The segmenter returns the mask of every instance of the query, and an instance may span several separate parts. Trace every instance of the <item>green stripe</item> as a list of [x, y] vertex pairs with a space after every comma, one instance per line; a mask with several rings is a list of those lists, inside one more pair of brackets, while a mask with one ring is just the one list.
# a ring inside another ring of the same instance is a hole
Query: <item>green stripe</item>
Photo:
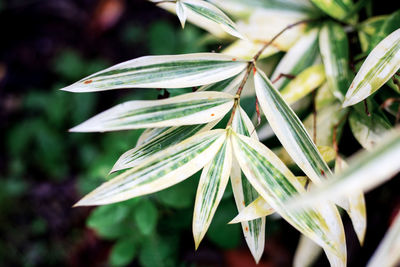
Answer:
[[[267, 80], [262, 75], [258, 74], [264, 82], [264, 90], [267, 94], [270, 100], [265, 99], [270, 107], [276, 109], [276, 112], [273, 112], [273, 114], [265, 114], [268, 120], [271, 120], [273, 115], [275, 116], [281, 116], [286, 124], [287, 127], [291, 130], [290, 134], [305, 156], [315, 172], [321, 177], [321, 170], [326, 174], [330, 174], [330, 170], [320, 155], [316, 147], [314, 146], [312, 141], [306, 130], [297, 116], [281, 97], [277, 91], [273, 87], [269, 80]], [[279, 139], [283, 137], [278, 136]], [[258, 99], [261, 101], [263, 99]]]

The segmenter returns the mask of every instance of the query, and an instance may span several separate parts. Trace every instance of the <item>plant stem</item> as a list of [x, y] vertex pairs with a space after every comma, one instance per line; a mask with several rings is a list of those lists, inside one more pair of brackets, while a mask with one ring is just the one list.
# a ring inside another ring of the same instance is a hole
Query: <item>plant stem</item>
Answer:
[[236, 110], [239, 105], [240, 97], [243, 89], [247, 81], [249, 76], [252, 69], [255, 71], [255, 63], [261, 55], [266, 48], [267, 48], [278, 38], [286, 31], [298, 25], [312, 21], [314, 21], [314, 19], [310, 19], [306, 20], [303, 20], [289, 25], [284, 28], [279, 32], [269, 41], [254, 55], [252, 59], [248, 64], [245, 74], [241, 83], [240, 84], [235, 96], [235, 99], [234, 104], [232, 110], [231, 116], [227, 124], [227, 127], [231, 126]]

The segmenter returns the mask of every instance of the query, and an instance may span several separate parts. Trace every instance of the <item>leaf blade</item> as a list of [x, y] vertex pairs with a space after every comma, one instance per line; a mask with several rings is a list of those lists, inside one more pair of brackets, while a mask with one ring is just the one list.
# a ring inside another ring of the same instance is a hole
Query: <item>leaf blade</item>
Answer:
[[228, 78], [235, 75], [244, 70], [247, 64], [245, 61], [238, 60], [228, 56], [215, 53], [196, 53], [194, 54], [160, 56], [147, 56], [138, 58], [121, 63], [104, 70], [91, 75], [61, 90], [73, 92], [91, 92], [123, 88], [182, 88], [202, 85], [217, 82]]
[[215, 92], [196, 92], [182, 95], [167, 99], [157, 100], [132, 101], [123, 103], [103, 112], [73, 128], [69, 131], [76, 132], [90, 132], [101, 131], [99, 132], [133, 129], [187, 125], [206, 123], [222, 117], [230, 110], [233, 105], [233, 96], [227, 93]]
[[214, 130], [198, 134], [184, 141], [165, 150], [164, 153], [155, 155], [150, 157], [139, 165], [106, 182], [79, 201], [75, 206], [102, 205], [121, 201], [158, 191], [178, 183], [194, 174], [212, 159], [224, 141], [226, 137], [224, 130]]

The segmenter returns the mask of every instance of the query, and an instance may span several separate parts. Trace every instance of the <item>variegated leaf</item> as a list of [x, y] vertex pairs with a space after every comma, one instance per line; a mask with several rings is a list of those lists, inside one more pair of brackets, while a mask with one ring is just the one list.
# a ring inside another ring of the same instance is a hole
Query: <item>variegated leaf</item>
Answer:
[[149, 142], [150, 141], [156, 137], [164, 133], [173, 127], [162, 127], [160, 128], [148, 128], [142, 132], [142, 133], [138, 139], [136, 146], [137, 147]]
[[219, 9], [212, 4], [201, 0], [181, 0], [185, 7], [192, 12], [201, 16], [206, 19], [219, 25], [223, 30], [232, 35], [239, 38], [244, 39], [243, 35], [239, 32], [234, 22], [226, 15]]
[[372, 39], [371, 40], [371, 48], [375, 47], [375, 46], [387, 36], [396, 30], [400, 27], [400, 10], [397, 10], [397, 11], [393, 13], [384, 20], [378, 29], [378, 31], [374, 34]]
[[319, 41], [319, 46], [324, 64], [327, 81], [329, 87], [332, 92], [340, 101], [344, 101], [344, 96], [351, 82], [349, 66], [349, 42], [346, 34], [342, 26], [332, 21], [325, 23], [320, 32]]
[[388, 81], [400, 67], [400, 28], [389, 35], [374, 48], [362, 65], [346, 94], [345, 100], [343, 104], [344, 107], [353, 105], [363, 100], [379, 89], [382, 85]]
[[176, 3], [176, 13], [180, 21], [182, 28], [184, 28], [187, 17], [186, 7], [185, 6], [181, 0], [178, 0]]
[[396, 267], [400, 262], [400, 252], [399, 254], [400, 248], [400, 212], [398, 212], [396, 216], [389, 229], [385, 235], [378, 248], [368, 263], [366, 267], [372, 267], [391, 266]]
[[320, 247], [314, 242], [305, 236], [301, 234], [300, 238], [294, 257], [293, 263], [293, 267], [310, 267], [318, 258], [318, 257], [322, 251]]
[[[275, 210], [267, 203], [265, 199], [260, 196], [253, 201], [249, 204], [243, 209], [242, 209], [236, 217], [229, 222], [230, 224], [253, 220], [267, 216], [271, 215], [271, 214], [275, 213]], [[301, 183], [304, 188], [308, 180], [308, 177], [304, 176], [299, 176], [295, 178]]]
[[308, 133], [298, 117], [282, 98], [280, 94], [273, 86], [264, 73], [257, 69], [254, 73], [255, 87], [256, 92], [261, 108], [274, 132], [284, 147], [292, 158], [296, 163], [315, 184], [320, 183], [320, 178], [331, 173], [329, 168], [323, 159]]
[[229, 78], [237, 74], [246, 68], [247, 62], [221, 54], [213, 53], [199, 53], [197, 54], [174, 55], [164, 56], [150, 56], [142, 57], [121, 63], [109, 68], [91, 75], [69, 86], [62, 89], [62, 90], [74, 92], [91, 92], [122, 88], [182, 88], [196, 86], [213, 83]]
[[384, 138], [386, 132], [391, 129], [391, 125], [377, 113], [371, 113], [370, 116], [366, 115], [364, 112], [360, 112], [354, 109], [350, 114], [349, 118], [349, 122], [352, 132], [354, 136], [357, 140], [365, 149], [370, 150], [378, 143]]
[[[362, 246], [364, 241], [366, 230], [367, 224], [366, 211], [366, 207], [364, 195], [362, 191], [356, 191], [349, 195], [348, 200], [349, 205], [346, 210], [348, 214], [351, 219], [353, 226], [359, 241]], [[348, 166], [344, 159], [339, 156], [336, 158], [335, 169], [335, 175], [345, 170]]]
[[[388, 16], [386, 15], [382, 15], [380, 16], [372, 17], [360, 23], [359, 28], [358, 35], [360, 42], [361, 48], [363, 52], [367, 52], [372, 50], [377, 44], [380, 40], [372, 46], [372, 39], [374, 39], [381, 27], [385, 22]], [[382, 37], [382, 39], [387, 35], [386, 33], [386, 35]]]
[[325, 73], [323, 65], [314, 65], [307, 68], [299, 74], [296, 78], [291, 81], [285, 86], [281, 92], [281, 95], [288, 105], [290, 105], [307, 95], [321, 85], [322, 85], [325, 80]]
[[346, 247], [343, 226], [338, 212], [335, 206], [329, 202], [316, 202], [311, 210], [300, 209], [289, 211], [283, 203], [288, 199], [296, 195], [305, 193], [305, 190], [301, 184], [284, 164], [267, 148], [259, 142], [248, 137], [233, 133], [231, 136], [234, 153], [239, 163], [242, 170], [249, 181], [261, 196], [287, 221], [302, 233], [323, 247], [331, 261], [336, 261], [340, 259], [341, 265], [344, 266], [346, 261]]
[[[284, 74], [289, 74], [295, 76], [299, 74], [305, 69], [312, 65], [315, 61], [317, 57], [318, 53], [318, 29], [313, 29], [308, 32], [299, 39], [289, 50], [281, 60], [270, 78], [274, 81], [275, 88], [279, 90], [283, 89], [291, 80], [287, 78], [280, 75]], [[280, 76], [280, 80], [275, 81], [276, 80]]]
[[75, 206], [103, 205], [126, 200], [135, 197], [159, 191], [178, 183], [189, 177], [198, 171], [212, 159], [226, 140], [226, 130], [214, 130], [198, 134], [180, 143], [168, 148], [162, 152], [149, 157], [140, 164], [103, 184], [80, 200]]
[[313, 3], [319, 8], [327, 14], [332, 17], [339, 20], [345, 20], [347, 17], [349, 13], [352, 8], [352, 1], [344, 0], [311, 0], [312, 4]]
[[111, 171], [113, 172], [129, 168], [136, 166], [149, 157], [157, 153], [162, 153], [163, 150], [184, 140], [198, 133], [202, 132], [207, 131], [214, 127], [218, 121], [207, 124], [195, 125], [182, 126], [176, 127], [171, 127], [166, 131], [156, 136], [147, 142], [132, 149], [126, 152], [122, 155], [120, 157], [113, 167]]
[[195, 244], [196, 250], [207, 231], [210, 225], [216, 210], [220, 202], [228, 182], [232, 163], [232, 151], [230, 138], [227, 138], [213, 159], [203, 169], [197, 190], [193, 219], [193, 233]]
[[394, 176], [400, 169], [400, 162], [396, 159], [400, 158], [400, 130], [396, 129], [383, 138], [384, 142], [380, 143], [372, 151], [365, 151], [359, 154], [350, 162], [349, 167], [337, 175], [326, 181], [318, 187], [306, 194], [289, 200], [287, 204], [292, 210], [297, 210], [297, 208], [305, 206], [311, 206], [315, 203], [342, 196], [346, 196], [358, 191], [366, 192], [385, 182]]
[[155, 127], [162, 127], [199, 124], [212, 121], [222, 117], [232, 108], [234, 100], [233, 96], [229, 94], [220, 92], [194, 92], [167, 99], [140, 101], [132, 101], [121, 104], [101, 113], [70, 130], [74, 132], [98, 132]]
[[336, 101], [336, 99], [333, 95], [327, 83], [325, 82], [318, 90], [315, 97], [315, 107], [317, 111], [323, 110], [324, 107], [330, 105]]
[[[231, 44], [226, 48], [221, 53], [232, 56], [236, 56], [243, 59], [250, 60], [254, 57], [254, 56], [265, 44], [264, 42], [247, 40], [237, 40]], [[259, 59], [266, 58], [280, 52], [280, 51], [277, 47], [273, 46], [268, 46], [262, 53], [259, 58]]]
[[[238, 161], [234, 158], [231, 173], [231, 184], [235, 200], [239, 213], [248, 205], [259, 196], [257, 192], [242, 174]], [[250, 220], [242, 221], [241, 225], [246, 242], [256, 262], [258, 263], [264, 251], [265, 237], [265, 215], [264, 217], [260, 217], [254, 220]], [[250, 119], [240, 105], [234, 116], [232, 123], [232, 129], [236, 132], [252, 138], [258, 141], [258, 138], [253, 125]]]

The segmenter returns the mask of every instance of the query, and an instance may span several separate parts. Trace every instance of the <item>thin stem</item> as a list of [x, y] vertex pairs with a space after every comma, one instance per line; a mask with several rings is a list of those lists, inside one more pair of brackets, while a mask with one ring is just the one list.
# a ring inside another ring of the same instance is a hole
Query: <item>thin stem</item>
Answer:
[[310, 19], [308, 20], [304, 20], [291, 24], [287, 26], [279, 32], [269, 41], [254, 55], [253, 59], [249, 62], [246, 70], [245, 75], [236, 93], [234, 103], [232, 110], [231, 116], [227, 124], [227, 127], [231, 126], [236, 110], [239, 105], [240, 97], [245, 84], [247, 81], [251, 71], [252, 69], [255, 73], [255, 63], [261, 55], [266, 48], [267, 48], [278, 38], [286, 31], [298, 25], [312, 21], [314, 21], [314, 19]]

